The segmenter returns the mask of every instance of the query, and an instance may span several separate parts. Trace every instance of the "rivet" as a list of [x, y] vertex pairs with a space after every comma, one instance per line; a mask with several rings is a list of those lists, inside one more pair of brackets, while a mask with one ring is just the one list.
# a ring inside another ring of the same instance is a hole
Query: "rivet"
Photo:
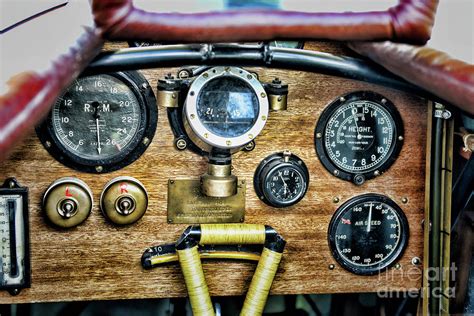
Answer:
[[404, 137], [403, 136], [399, 136], [398, 139], [400, 141], [404, 140]]
[[415, 265], [419, 265], [421, 262], [420, 258], [416, 257], [413, 257], [411, 261], [412, 264]]
[[150, 143], [150, 139], [146, 137], [145, 137], [142, 142], [143, 142], [144, 145], [148, 145]]
[[339, 203], [340, 200], [339, 197], [334, 197], [333, 199], [333, 203]]
[[99, 171], [99, 173], [103, 171], [103, 167], [101, 166], [96, 166], [95, 168], [98, 173]]

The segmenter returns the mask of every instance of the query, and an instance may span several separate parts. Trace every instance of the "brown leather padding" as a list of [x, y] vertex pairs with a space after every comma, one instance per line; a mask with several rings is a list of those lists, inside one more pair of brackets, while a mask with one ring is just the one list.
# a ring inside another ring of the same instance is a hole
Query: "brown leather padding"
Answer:
[[321, 13], [312, 13], [270, 10], [256, 10], [229, 11], [193, 14], [167, 13], [154, 13], [141, 10], [135, 7], [132, 0], [93, 0], [93, 7], [94, 16], [97, 26], [101, 28], [109, 39], [163, 41], [186, 42], [248, 41], [298, 38], [344, 40], [390, 40], [400, 42], [423, 44], [429, 39], [434, 21], [438, 0], [400, 0], [399, 4], [386, 11], [369, 12]]
[[349, 46], [357, 52], [373, 60], [395, 74], [400, 76], [410, 82], [425, 89], [458, 107], [470, 114], [474, 116], [474, 65], [469, 64], [452, 58], [448, 55], [442, 52], [426, 47], [397, 44], [388, 41], [380, 43], [351, 43]]

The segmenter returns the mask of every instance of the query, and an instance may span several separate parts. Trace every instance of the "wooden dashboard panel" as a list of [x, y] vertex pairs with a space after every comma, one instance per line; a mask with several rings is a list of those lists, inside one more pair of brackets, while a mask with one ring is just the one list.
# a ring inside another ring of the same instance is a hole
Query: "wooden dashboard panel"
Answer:
[[[255, 68], [262, 81], [270, 81], [276, 76], [288, 83], [290, 88], [288, 110], [271, 114], [264, 131], [256, 140], [256, 149], [250, 153], [240, 152], [233, 156], [234, 174], [247, 181], [246, 208], [245, 223], [260, 223], [272, 226], [287, 239], [287, 246], [272, 288], [271, 294], [362, 292], [415, 289], [421, 287], [421, 268], [410, 263], [414, 257], [422, 258], [423, 240], [422, 224], [425, 193], [425, 149], [427, 130], [427, 101], [412, 95], [370, 84], [312, 73]], [[174, 148], [172, 135], [164, 108], [159, 106], [159, 120], [156, 134], [151, 145], [142, 157], [130, 166], [112, 173], [97, 175], [82, 173], [68, 168], [53, 159], [43, 147], [34, 132], [17, 149], [9, 160], [0, 164], [0, 180], [9, 177], [16, 177], [20, 184], [30, 188], [30, 221], [32, 286], [14, 297], [5, 292], [0, 292], [0, 303], [173, 297], [186, 295], [183, 277], [177, 264], [145, 271], [141, 268], [140, 259], [144, 249], [157, 244], [175, 242], [187, 225], [168, 224], [166, 214], [168, 177], [197, 177], [207, 169], [205, 159], [188, 151], [180, 152]], [[332, 176], [318, 160], [314, 145], [314, 130], [320, 114], [327, 105], [341, 95], [355, 90], [373, 90], [392, 100], [401, 114], [405, 129], [405, 141], [398, 159], [385, 174], [359, 187]], [[327, 234], [328, 224], [335, 210], [351, 197], [368, 192], [384, 194], [396, 201], [406, 214], [410, 227], [410, 237], [408, 247], [400, 261], [400, 266], [378, 276], [357, 276], [346, 271], [335, 262], [328, 247]], [[254, 171], [262, 159], [273, 153], [287, 148], [304, 160], [310, 172], [310, 183], [308, 193], [300, 203], [288, 209], [275, 209], [267, 206], [256, 197], [252, 184]], [[45, 190], [54, 180], [66, 176], [78, 177], [90, 186], [94, 195], [94, 206], [91, 216], [77, 228], [61, 231], [47, 226], [39, 203]], [[103, 186], [114, 177], [127, 175], [137, 178], [146, 186], [150, 197], [149, 210], [140, 221], [130, 227], [116, 227], [107, 222], [98, 208], [98, 200]], [[203, 265], [211, 295], [241, 295], [246, 291], [256, 266], [252, 263], [229, 261], [206, 261]], [[155, 69], [142, 71], [155, 88], [157, 81], [172, 69]], [[346, 52], [340, 46], [325, 43], [307, 45], [307, 49], [321, 49], [334, 53]], [[329, 264], [335, 264], [335, 269], [329, 270]], [[407, 204], [402, 203], [402, 198], [407, 198]]]

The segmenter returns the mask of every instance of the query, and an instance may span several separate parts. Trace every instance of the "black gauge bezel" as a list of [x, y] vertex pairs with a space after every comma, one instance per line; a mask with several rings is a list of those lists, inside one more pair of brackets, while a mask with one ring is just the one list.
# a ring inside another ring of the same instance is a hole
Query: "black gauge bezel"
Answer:
[[[294, 205], [300, 202], [305, 196], [309, 187], [309, 180], [310, 182], [309, 172], [303, 160], [294, 154], [288, 155], [288, 161], [285, 161], [285, 153], [280, 151], [279, 153], [275, 153], [267, 157], [261, 161], [256, 170], [254, 176], [254, 189], [259, 199], [268, 205], [277, 208], [286, 208]], [[266, 182], [269, 176], [273, 171], [284, 167], [291, 167], [298, 171], [302, 175], [305, 186], [301, 194], [297, 199], [290, 202], [282, 202], [275, 199], [266, 193]]]
[[[322, 113], [316, 125], [314, 137], [316, 152], [323, 166], [333, 175], [343, 180], [350, 181], [357, 185], [361, 185], [367, 180], [372, 179], [382, 174], [389, 169], [399, 156], [404, 142], [404, 128], [402, 119], [394, 104], [387, 98], [382, 95], [372, 91], [357, 91], [346, 94], [340, 97], [328, 105]], [[385, 159], [377, 165], [363, 172], [349, 172], [338, 167], [327, 154], [327, 150], [325, 146], [324, 137], [327, 125], [329, 121], [339, 108], [345, 104], [360, 100], [365, 100], [374, 102], [380, 107], [386, 110], [390, 115], [394, 123], [395, 131], [394, 140], [390, 148], [390, 151]]]
[[[393, 200], [386, 196], [379, 194], [370, 193], [354, 197], [342, 204], [335, 212], [329, 224], [328, 231], [328, 241], [331, 252], [335, 260], [345, 269], [357, 275], [373, 275], [385, 271], [396, 263], [403, 255], [405, 250], [408, 245], [409, 233], [409, 228], [408, 221], [404, 212]], [[355, 206], [369, 201], [379, 203], [383, 203], [391, 207], [395, 212], [398, 217], [400, 225], [400, 241], [395, 251], [386, 259], [385, 259], [376, 265], [366, 267], [354, 265], [343, 257], [337, 250], [336, 241], [336, 231], [341, 218], [344, 214]]]
[[47, 118], [40, 125], [36, 127], [36, 132], [45, 149], [58, 161], [66, 166], [82, 172], [95, 173], [106, 173], [121, 169], [137, 160], [145, 151], [151, 143], [157, 128], [158, 112], [155, 95], [149, 83], [137, 70], [105, 74], [115, 78], [127, 85], [132, 91], [136, 97], [140, 106], [141, 118], [137, 132], [133, 139], [122, 153], [107, 159], [87, 159], [80, 157], [69, 151], [59, 140], [54, 131], [52, 123], [52, 112], [49, 113]]

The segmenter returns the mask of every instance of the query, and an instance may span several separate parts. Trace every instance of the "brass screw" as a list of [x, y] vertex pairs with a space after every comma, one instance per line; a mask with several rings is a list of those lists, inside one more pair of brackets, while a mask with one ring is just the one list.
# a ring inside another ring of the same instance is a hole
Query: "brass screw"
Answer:
[[328, 268], [331, 270], [334, 270], [335, 269], [335, 265], [333, 264], [329, 264]]
[[150, 139], [146, 137], [143, 139], [143, 144], [146, 145], [148, 145], [150, 143]]
[[50, 141], [46, 141], [45, 144], [46, 147], [49, 148], [51, 147], [51, 142]]
[[401, 200], [403, 204], [407, 204], [408, 202], [408, 198], [404, 197], [401, 199]]
[[266, 93], [262, 92], [261, 95], [262, 98], [265, 98], [266, 97]]
[[400, 265], [402, 264], [398, 263], [395, 265], [395, 269], [400, 270], [402, 266]]
[[99, 171], [99, 173], [103, 171], [103, 167], [101, 166], [96, 166], [95, 168], [98, 173]]
[[203, 76], [204, 78], [208, 78], [209, 76], [209, 74], [208, 73], [204, 73]]
[[204, 135], [205, 138], [208, 138], [209, 136], [208, 132], [207, 134], [206, 132]]
[[170, 184], [174, 184], [175, 181], [173, 180], [169, 180], [169, 181]]
[[333, 173], [335, 176], [339, 175], [339, 171], [338, 170], [334, 170]]
[[186, 149], [187, 145], [187, 142], [183, 139], [182, 138], [178, 140], [177, 139], [176, 146], [179, 150], [183, 150]]
[[316, 138], [320, 139], [321, 137], [322, 139], [322, 133], [317, 133], [316, 136]]
[[379, 176], [380, 174], [381, 173], [377, 170], [375, 171], [374, 172], [374, 176]]
[[227, 140], [226, 143], [227, 146], [230, 146], [231, 145], [231, 141], [229, 140]]
[[339, 203], [340, 200], [339, 197], [334, 197], [333, 199], [333, 203]]

